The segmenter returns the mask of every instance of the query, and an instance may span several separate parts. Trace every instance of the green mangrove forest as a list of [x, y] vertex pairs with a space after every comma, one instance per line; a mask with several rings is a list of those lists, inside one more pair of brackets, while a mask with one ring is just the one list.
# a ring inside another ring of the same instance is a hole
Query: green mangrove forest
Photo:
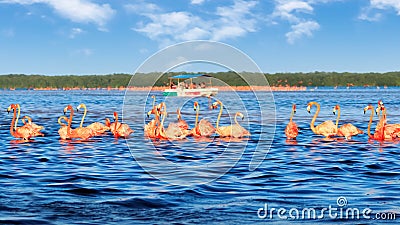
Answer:
[[[85, 75], [59, 75], [55, 76], [43, 75], [30, 75], [18, 74], [0, 75], [0, 88], [4, 89], [9, 88], [21, 89], [42, 88], [114, 88], [130, 86], [137, 87], [158, 86], [164, 86], [169, 84], [169, 77], [186, 72], [171, 72], [163, 74], [160, 78], [160, 73], [135, 74], [134, 82], [130, 83], [133, 74]], [[335, 72], [313, 72], [311, 73], [286, 73], [264, 74], [271, 86], [400, 86], [400, 72], [374, 73], [353, 73], [345, 72], [341, 73]], [[216, 79], [213, 80], [226, 83], [232, 86], [247, 86], [246, 82], [236, 73], [231, 71], [227, 72], [206, 73]]]

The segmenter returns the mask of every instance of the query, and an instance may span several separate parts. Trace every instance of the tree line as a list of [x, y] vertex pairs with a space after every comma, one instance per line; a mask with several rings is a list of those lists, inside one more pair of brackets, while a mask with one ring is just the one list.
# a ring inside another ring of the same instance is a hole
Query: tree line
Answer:
[[[163, 74], [154, 72], [155, 73], [137, 74], [130, 84], [132, 74], [85, 75], [72, 75], [56, 76], [34, 75], [14, 74], [4, 75], [0, 75], [0, 88], [15, 88], [19, 89], [40, 88], [107, 88], [109, 87], [114, 88], [130, 86], [142, 87], [147, 86], [165, 86], [169, 84], [169, 77], [186, 72], [171, 72]], [[313, 72], [311, 73], [286, 73], [264, 74], [271, 86], [400, 86], [400, 72], [374, 73], [353, 73], [345, 72], [341, 73], [335, 72]], [[222, 82], [232, 86], [247, 86], [246, 82], [235, 72], [229, 71], [227, 72], [206, 73], [216, 79], [217, 85]]]

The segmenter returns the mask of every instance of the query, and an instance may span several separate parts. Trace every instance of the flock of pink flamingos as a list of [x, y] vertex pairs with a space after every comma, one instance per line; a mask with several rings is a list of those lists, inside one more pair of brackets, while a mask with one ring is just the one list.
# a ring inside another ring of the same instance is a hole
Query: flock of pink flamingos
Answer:
[[[371, 140], [384, 141], [394, 140], [400, 137], [400, 124], [387, 124], [386, 113], [386, 109], [382, 101], [379, 99], [377, 108], [375, 110], [371, 104], [364, 108], [364, 114], [369, 110], [371, 110], [370, 118], [367, 130], [368, 136]], [[339, 120], [340, 116], [340, 108], [337, 104], [333, 109], [333, 113], [339, 112], [337, 114], [336, 125], [330, 120], [324, 122], [316, 126], [314, 124], [320, 110], [320, 105], [316, 102], [309, 102], [307, 106], [307, 111], [310, 113], [312, 106], [316, 105], [317, 109], [311, 122], [310, 127], [315, 134], [322, 135], [328, 138], [335, 136], [344, 136], [348, 141], [353, 136], [365, 133], [353, 125], [349, 123], [345, 124], [340, 127], [338, 127]], [[298, 135], [298, 128], [295, 122], [291, 121], [296, 111], [296, 106], [297, 105], [293, 104], [289, 123], [288, 124], [285, 129], [285, 132], [287, 139], [295, 139]], [[377, 124], [374, 134], [372, 135], [370, 131], [373, 118], [374, 114], [374, 110], [378, 117], [379, 121]]]
[[[241, 126], [237, 120], [237, 116], [244, 118], [243, 114], [239, 112], [236, 113], [234, 118], [235, 124], [228, 126], [219, 126], [219, 121], [221, 117], [223, 109], [223, 105], [221, 101], [215, 101], [210, 108], [215, 109], [220, 105], [220, 110], [215, 128], [206, 118], [199, 121], [199, 106], [198, 102], [194, 102], [194, 109], [196, 112], [196, 119], [194, 128], [190, 129], [187, 123], [181, 118], [180, 109], [177, 110], [178, 119], [178, 123], [170, 123], [167, 128], [164, 128], [164, 121], [167, 116], [167, 110], [165, 102], [155, 105], [155, 97], [153, 96], [153, 104], [152, 108], [147, 114], [148, 117], [154, 113], [154, 117], [144, 128], [144, 132], [147, 137], [152, 138], [174, 140], [178, 140], [183, 139], [189, 136], [200, 137], [209, 137], [215, 133], [222, 137], [233, 137], [238, 138], [250, 136], [250, 132]], [[110, 130], [116, 138], [122, 137], [126, 138], [134, 131], [126, 124], [118, 122], [118, 114], [114, 111], [114, 118], [115, 122], [112, 124], [108, 118], [105, 119], [105, 125], [99, 122], [95, 122], [85, 127], [83, 125], [87, 111], [86, 104], [80, 104], [76, 109], [78, 112], [80, 108], [84, 108], [84, 113], [80, 123], [80, 127], [73, 129], [71, 127], [74, 112], [74, 108], [70, 105], [64, 108], [64, 115], [69, 111], [69, 118], [65, 116], [58, 117], [58, 122], [61, 126], [58, 131], [61, 139], [66, 140], [77, 139], [85, 141], [95, 136], [103, 134]], [[10, 127], [10, 132], [13, 137], [27, 141], [36, 136], [45, 136], [41, 131], [45, 127], [34, 124], [29, 116], [25, 116], [21, 119], [24, 125], [18, 128], [18, 121], [20, 114], [20, 104], [11, 104], [7, 109], [8, 112], [13, 111], [13, 118]], [[67, 124], [62, 123], [63, 119]]]
[[[203, 119], [199, 120], [199, 111], [200, 107], [198, 102], [194, 102], [194, 109], [196, 113], [195, 125], [191, 130], [186, 122], [181, 117], [180, 109], [177, 109], [178, 121], [170, 123], [166, 129], [164, 126], [164, 121], [167, 116], [167, 105], [163, 102], [155, 106], [155, 96], [152, 96], [153, 100], [153, 104], [152, 108], [147, 114], [148, 118], [154, 113], [154, 119], [144, 126], [144, 133], [147, 137], [152, 138], [171, 140], [178, 140], [183, 139], [189, 136], [200, 137], [209, 137], [216, 133], [221, 137], [232, 137], [236, 138], [247, 137], [251, 135], [249, 131], [242, 127], [237, 120], [237, 116], [244, 118], [243, 114], [239, 112], [235, 113], [234, 124], [227, 126], [219, 126], [219, 122], [223, 111], [223, 103], [218, 100], [209, 107], [212, 109], [220, 108], [215, 128], [209, 120]], [[64, 115], [69, 111], [69, 118], [65, 116], [59, 117], [58, 122], [61, 126], [58, 132], [62, 140], [74, 139], [87, 140], [92, 137], [103, 134], [107, 131], [111, 131], [115, 137], [127, 137], [134, 132], [127, 124], [118, 122], [118, 113], [114, 112], [114, 118], [115, 122], [111, 123], [107, 117], [104, 124], [99, 122], [95, 122], [85, 127], [83, 125], [87, 110], [85, 104], [80, 104], [76, 109], [84, 108], [84, 113], [80, 123], [80, 127], [72, 129], [71, 126], [74, 110], [71, 104], [64, 108]], [[368, 126], [368, 135], [370, 139], [381, 141], [388, 140], [393, 140], [400, 137], [400, 124], [387, 124], [386, 115], [386, 109], [381, 99], [375, 111], [371, 104], [364, 108], [364, 112], [371, 110], [370, 118]], [[322, 123], [316, 126], [314, 124], [320, 110], [320, 105], [316, 102], [309, 102], [306, 110], [310, 113], [312, 106], [316, 105], [317, 109], [311, 122], [310, 127], [313, 132], [318, 135], [322, 135], [329, 138], [335, 136], [344, 136], [348, 141], [353, 136], [365, 133], [353, 125], [348, 123], [338, 127], [340, 115], [340, 108], [337, 104], [333, 109], [333, 113], [337, 113], [336, 125], [330, 120]], [[37, 136], [45, 136], [41, 131], [44, 127], [33, 123], [29, 116], [25, 116], [21, 119], [24, 125], [20, 127], [17, 126], [20, 113], [20, 108], [19, 104], [11, 104], [7, 109], [8, 112], [13, 111], [14, 115], [10, 127], [10, 132], [12, 136], [26, 141]], [[293, 104], [289, 124], [285, 127], [285, 132], [287, 139], [295, 139], [298, 135], [298, 128], [296, 124], [292, 119], [296, 111], [296, 105]], [[370, 132], [374, 112], [378, 115], [379, 121], [372, 136]], [[67, 121], [66, 125], [61, 120]]]

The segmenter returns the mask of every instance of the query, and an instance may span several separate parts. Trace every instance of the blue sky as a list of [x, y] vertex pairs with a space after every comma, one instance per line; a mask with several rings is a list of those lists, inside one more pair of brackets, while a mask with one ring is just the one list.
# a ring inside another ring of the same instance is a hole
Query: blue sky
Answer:
[[208, 0], [116, 0], [112, 1], [94, 0], [0, 0], [0, 74], [16, 73], [53, 75], [74, 74], [78, 75], [87, 74], [132, 73], [144, 60], [164, 47], [184, 41], [197, 40], [208, 40], [219, 41], [234, 46], [250, 56], [259, 66], [263, 72], [305, 72], [316, 71], [383, 72], [400, 70], [400, 0]]

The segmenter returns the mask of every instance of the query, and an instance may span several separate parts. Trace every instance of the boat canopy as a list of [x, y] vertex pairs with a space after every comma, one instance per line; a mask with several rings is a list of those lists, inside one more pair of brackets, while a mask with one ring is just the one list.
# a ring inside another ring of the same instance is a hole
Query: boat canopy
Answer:
[[201, 77], [212, 77], [212, 76], [205, 74], [182, 74], [178, 75], [175, 76], [169, 77], [171, 79], [187, 79]]

